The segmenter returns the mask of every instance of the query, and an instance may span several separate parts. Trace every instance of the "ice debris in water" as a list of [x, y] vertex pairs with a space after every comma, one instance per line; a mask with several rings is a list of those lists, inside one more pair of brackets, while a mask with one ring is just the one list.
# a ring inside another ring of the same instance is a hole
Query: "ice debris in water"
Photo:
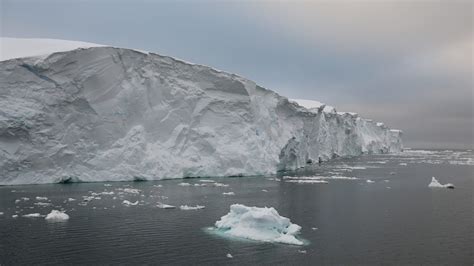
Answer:
[[234, 204], [230, 206], [230, 212], [224, 216], [222, 216], [220, 220], [215, 223], [216, 228], [226, 234], [231, 236], [266, 242], [273, 242], [297, 245], [303, 245], [303, 242], [295, 237], [300, 232], [301, 228], [299, 225], [291, 223], [289, 219], [280, 215], [274, 208], [261, 207], [250, 207], [240, 204]]
[[375, 183], [375, 181], [368, 179], [365, 181], [368, 183]]
[[65, 221], [69, 219], [69, 215], [68, 215], [64, 212], [56, 210], [52, 210], [45, 218], [46, 220], [51, 221]]
[[40, 196], [36, 197], [36, 200], [41, 201], [45, 201], [49, 199], [46, 197], [38, 197]]
[[139, 202], [138, 201], [132, 202], [131, 202], [127, 200], [123, 200], [123, 201], [122, 203], [127, 206], [133, 206], [138, 205]]
[[4, 212], [0, 212], [0, 215], [4, 215]]
[[203, 209], [206, 207], [201, 205], [191, 206], [185, 205], [181, 205], [180, 208], [182, 210], [196, 210]]
[[454, 185], [450, 183], [444, 184], [444, 185], [440, 183], [439, 182], [435, 177], [432, 177], [432, 181], [431, 182], [428, 186], [428, 187], [433, 188], [445, 188], [454, 189]]
[[175, 206], [166, 204], [159, 202], [158, 201], [157, 206], [158, 208], [165, 209], [172, 209], [176, 208]]
[[73, 198], [68, 198], [68, 200], [69, 202], [77, 200]]
[[191, 184], [190, 183], [182, 182], [177, 185], [182, 186], [190, 186]]
[[23, 217], [30, 218], [34, 218], [41, 217], [41, 214], [39, 213], [30, 213], [32, 214], [26, 214], [21, 216]]
[[229, 258], [233, 258], [233, 256], [229, 253], [227, 253], [226, 257]]
[[233, 192], [224, 192], [221, 194], [226, 195], [235, 195], [235, 193]]

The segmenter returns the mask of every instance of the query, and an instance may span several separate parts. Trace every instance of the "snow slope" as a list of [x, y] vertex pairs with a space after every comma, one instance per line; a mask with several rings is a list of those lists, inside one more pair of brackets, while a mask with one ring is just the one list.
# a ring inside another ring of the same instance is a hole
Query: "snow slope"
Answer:
[[325, 107], [307, 109], [242, 77], [203, 66], [188, 63], [170, 57], [127, 49], [108, 47], [92, 47], [56, 53], [46, 56], [15, 59], [0, 62], [0, 184], [19, 184], [88, 181], [112, 181], [214, 176], [261, 175], [287, 169], [294, 169], [316, 162], [339, 156], [352, 156], [364, 153], [399, 152], [402, 148], [401, 133], [350, 113], [337, 113], [335, 109], [327, 111]]

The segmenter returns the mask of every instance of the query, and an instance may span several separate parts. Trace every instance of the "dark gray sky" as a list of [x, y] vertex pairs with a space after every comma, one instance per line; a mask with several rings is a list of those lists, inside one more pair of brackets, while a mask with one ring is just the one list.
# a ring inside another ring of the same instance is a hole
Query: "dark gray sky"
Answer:
[[261, 85], [291, 98], [314, 99], [333, 105], [340, 111], [356, 111], [365, 117], [384, 122], [391, 127], [404, 130], [404, 145], [414, 147], [473, 148], [474, 109], [473, 80], [473, 1], [406, 0], [398, 1], [249, 1], [175, 1], [37, 0], [0, 0], [0, 37], [52, 38], [83, 41], [152, 51], [239, 74], [251, 79]]

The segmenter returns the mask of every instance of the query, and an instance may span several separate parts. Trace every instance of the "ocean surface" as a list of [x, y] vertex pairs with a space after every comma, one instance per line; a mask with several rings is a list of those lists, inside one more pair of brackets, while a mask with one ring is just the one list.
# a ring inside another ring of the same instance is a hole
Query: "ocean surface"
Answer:
[[[339, 159], [294, 172], [265, 177], [213, 178], [214, 183], [200, 179], [169, 180], [148, 182], [118, 182], [9, 186], [0, 187], [0, 244], [0, 265], [43, 264], [173, 264], [185, 265], [206, 264], [265, 265], [280, 264], [303, 265], [330, 264], [425, 264], [473, 265], [473, 208], [474, 152], [463, 150], [409, 150], [399, 155], [365, 155], [357, 158]], [[302, 227], [299, 237], [307, 241], [307, 245], [297, 246], [228, 238], [209, 233], [207, 229], [229, 211], [229, 206], [235, 203], [263, 207], [274, 207], [279, 213]], [[43, 217], [54, 209], [66, 211], [71, 219], [63, 222], [48, 222]], [[453, 183], [456, 189], [428, 188], [432, 175], [442, 183]], [[180, 205], [204, 205], [204, 210], [179, 210]], [[159, 209], [157, 203], [173, 204], [177, 209]], [[30, 218], [21, 215], [39, 213], [42, 217]], [[130, 206], [123, 204], [124, 199], [137, 204]], [[315, 180], [324, 180], [329, 183], [310, 183]], [[236, 195], [223, 195], [232, 191]]]

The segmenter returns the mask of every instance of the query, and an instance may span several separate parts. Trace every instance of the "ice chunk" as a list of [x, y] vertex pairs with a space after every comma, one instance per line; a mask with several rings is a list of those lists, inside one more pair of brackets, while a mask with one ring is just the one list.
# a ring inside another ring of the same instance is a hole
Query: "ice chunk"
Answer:
[[200, 179], [199, 182], [210, 183], [215, 183], [216, 181], [208, 179]]
[[407, 163], [399, 163], [400, 166], [407, 166]]
[[229, 258], [233, 258], [233, 256], [229, 253], [227, 253], [226, 257]]
[[38, 197], [40, 196], [36, 197], [36, 200], [41, 201], [46, 201], [49, 199], [46, 197]]
[[196, 210], [203, 209], [206, 207], [201, 205], [191, 206], [185, 205], [181, 205], [180, 208], [182, 210]]
[[15, 214], [16, 215], [12, 215], [12, 218], [17, 218], [19, 216]]
[[226, 195], [235, 195], [235, 193], [233, 192], [224, 192], [221, 194]]
[[4, 212], [0, 212], [0, 215], [4, 215]]
[[300, 232], [301, 228], [299, 225], [291, 223], [289, 219], [280, 215], [274, 208], [261, 207], [250, 207], [240, 204], [234, 204], [230, 206], [230, 212], [215, 223], [215, 227], [219, 230], [228, 235], [236, 237], [245, 238], [258, 241], [283, 243], [297, 245], [303, 245], [303, 242], [295, 237]]
[[166, 204], [159, 202], [158, 201], [157, 207], [163, 209], [172, 209], [176, 208], [175, 206]]
[[51, 206], [52, 204], [53, 203], [38, 202], [33, 204], [39, 206], [44, 207]]
[[26, 214], [21, 216], [23, 217], [30, 218], [34, 218], [41, 217], [41, 214], [39, 213], [30, 213], [32, 214]]
[[138, 205], [139, 202], [138, 201], [132, 202], [131, 202], [127, 200], [123, 200], [122, 204], [126, 205], [127, 206], [133, 206]]
[[56, 210], [52, 210], [45, 218], [46, 220], [51, 221], [65, 221], [69, 219], [69, 215], [68, 215], [64, 212]]
[[428, 187], [433, 188], [447, 188], [454, 189], [454, 185], [450, 183], [444, 184], [444, 185], [440, 183], [439, 182], [435, 177], [432, 177], [432, 181], [431, 182], [428, 186]]
[[68, 198], [69, 203], [70, 202], [75, 201], [77, 200], [73, 198]]
[[190, 183], [182, 182], [177, 185], [182, 186], [191, 186], [191, 184]]
[[216, 183], [212, 183], [213, 186], [218, 187], [226, 187], [230, 186], [227, 184], [215, 182]]
[[290, 180], [286, 180], [285, 182], [293, 183], [306, 184], [326, 184], [330, 183], [328, 181], [315, 179], [316, 180], [300, 179], [292, 179]]
[[375, 183], [375, 181], [368, 179], [365, 181], [368, 183]]

